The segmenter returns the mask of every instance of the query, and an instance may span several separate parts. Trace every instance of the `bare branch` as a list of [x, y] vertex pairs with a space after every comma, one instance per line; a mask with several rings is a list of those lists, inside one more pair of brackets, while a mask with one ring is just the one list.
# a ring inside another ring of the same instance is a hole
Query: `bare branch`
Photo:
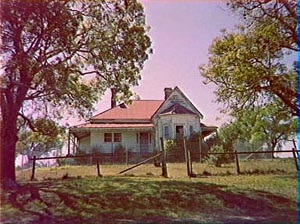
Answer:
[[20, 112], [19, 111], [18, 115], [21, 116], [22, 119], [26, 122], [30, 129], [34, 132], [38, 132], [36, 128], [34, 126], [32, 121], [22, 113]]

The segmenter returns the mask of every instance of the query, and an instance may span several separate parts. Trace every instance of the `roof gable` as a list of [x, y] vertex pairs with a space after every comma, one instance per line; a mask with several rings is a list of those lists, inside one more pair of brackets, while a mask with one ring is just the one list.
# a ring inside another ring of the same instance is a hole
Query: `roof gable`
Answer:
[[166, 100], [162, 103], [160, 107], [157, 111], [154, 116], [161, 114], [166, 114], [166, 112], [170, 112], [176, 110], [178, 111], [174, 113], [179, 114], [195, 114], [199, 116], [201, 118], [203, 118], [203, 115], [201, 113], [186, 96], [176, 85], [172, 92]]
[[118, 105], [118, 106], [103, 112], [97, 115], [93, 116], [90, 120], [95, 123], [103, 121], [112, 120], [126, 121], [135, 120], [150, 120], [154, 114], [163, 102], [162, 100], [135, 100], [137, 101], [132, 101], [132, 103], [127, 105], [123, 104]]
[[162, 111], [160, 114], [195, 114], [194, 112], [188, 109], [177, 103], [175, 103], [168, 108]]

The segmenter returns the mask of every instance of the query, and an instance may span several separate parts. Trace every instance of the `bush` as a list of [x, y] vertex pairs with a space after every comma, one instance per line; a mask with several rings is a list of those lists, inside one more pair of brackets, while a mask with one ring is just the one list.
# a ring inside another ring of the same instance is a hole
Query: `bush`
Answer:
[[[232, 156], [229, 155], [231, 154], [217, 154], [215, 155], [208, 155], [208, 157], [204, 160], [209, 164], [211, 164], [216, 166], [217, 167], [221, 167], [222, 164], [224, 164], [232, 162]], [[213, 153], [224, 153], [226, 152], [222, 145], [215, 145], [211, 147], [210, 152]]]
[[166, 140], [165, 143], [165, 149], [167, 152], [175, 149], [176, 147], [176, 142], [173, 140]]

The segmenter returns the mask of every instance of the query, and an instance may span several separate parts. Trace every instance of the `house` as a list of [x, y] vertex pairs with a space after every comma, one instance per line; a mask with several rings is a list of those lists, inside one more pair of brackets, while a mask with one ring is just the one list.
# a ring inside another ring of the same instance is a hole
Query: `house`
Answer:
[[173, 139], [184, 136], [189, 137], [196, 133], [201, 133], [201, 136], [204, 137], [216, 131], [217, 127], [208, 127], [202, 123], [203, 115], [191, 102], [185, 94], [177, 87], [173, 88], [164, 88], [165, 100], [135, 100], [130, 104], [121, 104], [94, 116], [89, 119], [87, 123], [81, 124], [70, 128], [70, 132], [78, 141], [78, 148], [90, 153], [94, 150], [104, 154], [113, 154], [118, 148], [123, 147], [128, 151], [134, 153], [146, 154], [155, 152], [160, 150], [160, 138], [166, 139]]

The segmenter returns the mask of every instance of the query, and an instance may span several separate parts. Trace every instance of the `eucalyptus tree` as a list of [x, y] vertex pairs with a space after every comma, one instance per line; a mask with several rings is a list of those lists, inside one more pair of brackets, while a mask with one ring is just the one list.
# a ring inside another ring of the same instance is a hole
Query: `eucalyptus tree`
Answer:
[[147, 34], [147, 27], [145, 23], [145, 17], [142, 5], [135, 0], [126, 1], [118, 0], [85, 1], [55, 0], [36, 1], [26, 0], [12, 0], [10, 1], [1, 1], [0, 13], [1, 45], [0, 49], [2, 62], [1, 73], [1, 147], [0, 151], [1, 177], [1, 184], [3, 188], [15, 186], [16, 180], [14, 164], [18, 131], [18, 120], [22, 120], [34, 131], [39, 131], [34, 120], [41, 118], [54, 119], [62, 118], [67, 112], [81, 116], [88, 116], [91, 112], [94, 104], [107, 88], [116, 85], [118, 90], [128, 95], [130, 86], [138, 84], [139, 72], [143, 67], [143, 63], [151, 52], [150, 46], [151, 42]]
[[292, 138], [294, 138], [297, 132], [297, 117], [293, 116], [279, 101], [268, 104], [266, 107], [255, 107], [250, 110], [248, 109], [243, 109], [233, 113], [232, 121], [221, 126], [219, 130], [218, 135], [213, 138], [208, 140], [211, 146], [214, 145], [221, 145], [225, 151], [233, 152], [236, 143], [241, 142], [246, 143], [257, 148], [266, 145], [268, 151], [272, 151], [272, 157], [277, 148]]
[[[245, 23], [237, 28], [234, 32], [223, 31], [222, 36], [215, 39], [209, 51], [209, 63], [200, 67], [201, 73], [206, 79], [206, 83], [212, 82], [217, 85], [216, 95], [219, 102], [224, 103], [228, 111], [236, 111], [242, 108], [250, 108], [254, 106], [263, 106], [275, 100], [281, 101], [289, 112], [294, 115], [298, 115], [299, 107], [297, 97], [297, 78], [298, 66], [296, 60], [296, 54], [299, 50], [297, 32], [297, 5], [296, 1], [276, 1], [272, 0], [262, 1], [245, 1], [233, 0], [228, 4], [232, 9], [243, 16]], [[294, 63], [291, 59], [291, 55], [294, 55]]]
[[293, 51], [299, 51], [298, 32], [298, 19], [297, 12], [299, 5], [299, 1], [293, 0], [260, 0], [256, 1], [248, 0], [230, 0], [227, 4], [232, 11], [238, 14], [242, 17], [244, 22], [247, 27], [255, 26], [258, 24], [263, 24], [267, 21], [272, 21], [272, 26], [277, 27], [278, 33], [273, 38], [277, 43], [278, 49], [289, 49]]
[[235, 118], [235, 125], [239, 131], [239, 138], [248, 142], [255, 145], [255, 143], [259, 142], [266, 145], [268, 151], [272, 151], [272, 155], [274, 158], [274, 153], [277, 147], [281, 145], [292, 138], [294, 138], [297, 132], [297, 117], [293, 115], [283, 107], [285, 106], [279, 103], [281, 102], [273, 102], [263, 107], [256, 107], [251, 110], [242, 110], [234, 114]]

